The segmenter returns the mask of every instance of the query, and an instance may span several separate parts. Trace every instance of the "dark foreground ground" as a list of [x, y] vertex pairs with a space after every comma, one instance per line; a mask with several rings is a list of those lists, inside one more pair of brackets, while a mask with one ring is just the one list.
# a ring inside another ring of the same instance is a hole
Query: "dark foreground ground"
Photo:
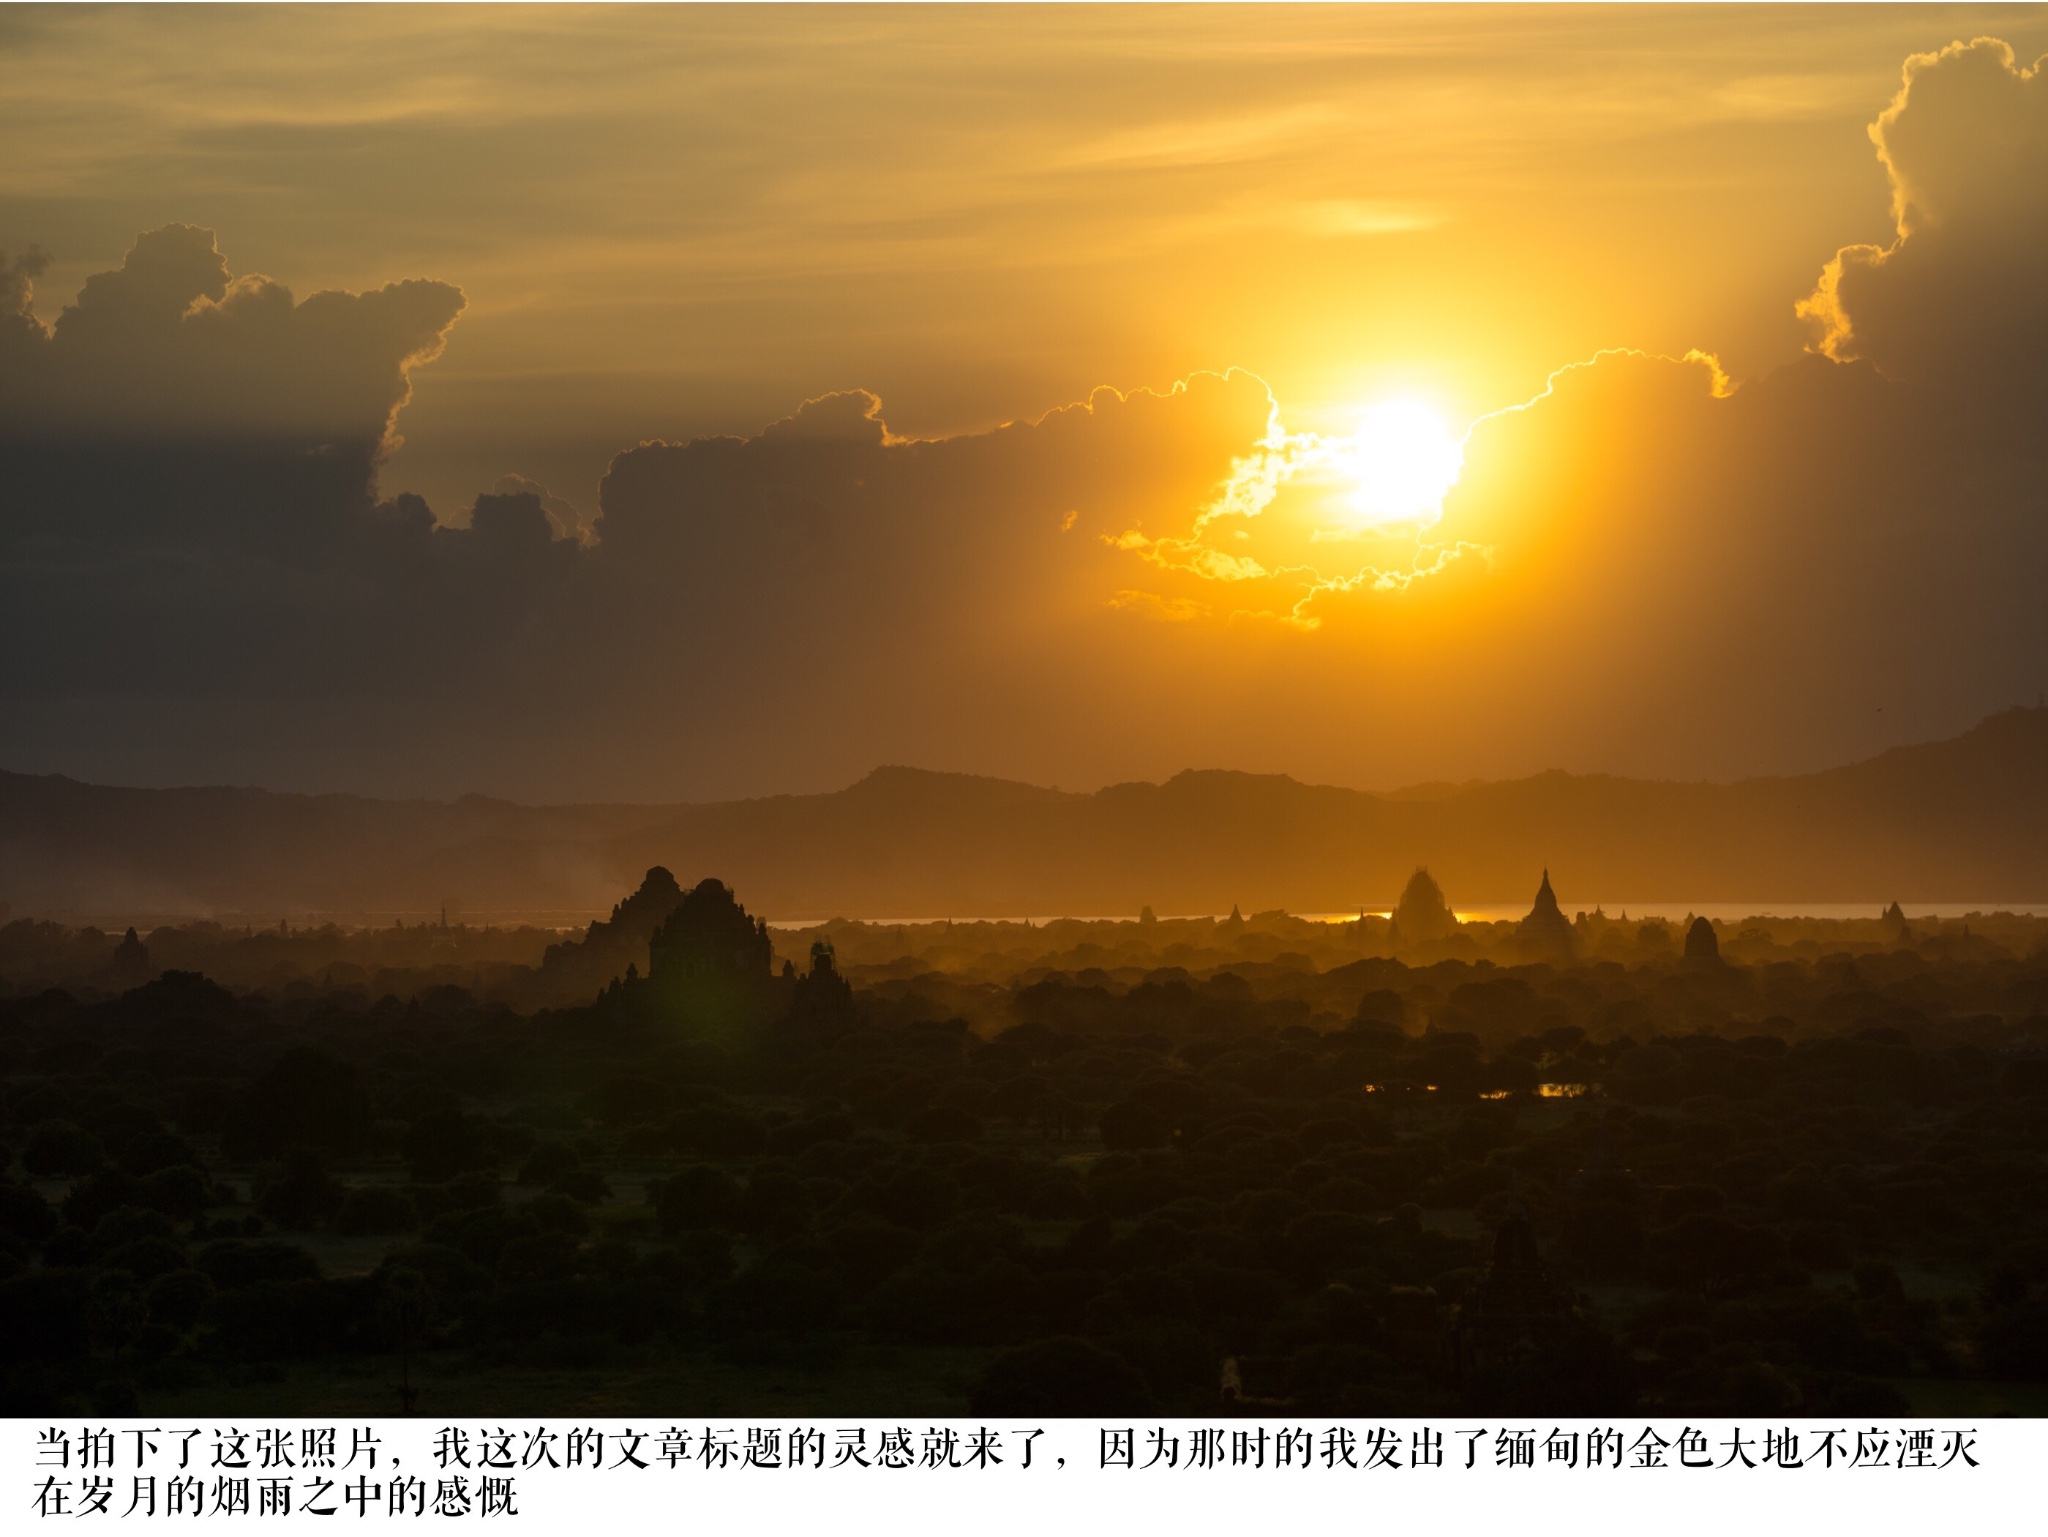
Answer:
[[722, 993], [637, 976], [585, 1006], [521, 1012], [447, 985], [377, 999], [343, 985], [231, 991], [182, 971], [130, 988], [36, 990], [1, 1003], [0, 1410], [358, 1416], [413, 1407], [425, 1414], [1423, 1413], [1454, 1409], [1834, 1415], [2048, 1413], [2048, 959], [2028, 924], [1961, 933], [1734, 934], [1717, 960], [1643, 934], [1592, 957], [1527, 964], [1505, 951], [1358, 957], [1251, 943], [1194, 965], [1119, 964], [1114, 946], [982, 960], [947, 972], [873, 962], [854, 989], [746, 974]]

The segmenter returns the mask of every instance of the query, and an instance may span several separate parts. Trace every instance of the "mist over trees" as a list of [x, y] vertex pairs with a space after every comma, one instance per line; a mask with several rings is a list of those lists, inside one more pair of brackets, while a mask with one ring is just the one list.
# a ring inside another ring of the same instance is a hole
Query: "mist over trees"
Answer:
[[[1274, 911], [1214, 918], [762, 928], [731, 887], [658, 870], [575, 940], [534, 939], [483, 991], [388, 970], [382, 996], [330, 972], [231, 988], [155, 960], [183, 936], [136, 936], [152, 981], [54, 988], [20, 970], [36, 942], [75, 958], [84, 936], [24, 919], [1, 931], [0, 1306], [9, 1412], [233, 1410], [257, 1392], [352, 1411], [517, 1412], [537, 1371], [616, 1403], [875, 1413], [1619, 1413], [1835, 1415], [1988, 1411], [2029, 1404], [2047, 1378], [2048, 920], [1996, 914], [1681, 923], [1579, 911], [1533, 963], [1518, 919], [1404, 939], [1387, 917], [1315, 924]], [[265, 938], [367, 954], [391, 935], [338, 931]], [[557, 984], [576, 996], [547, 1006], [503, 990]]]

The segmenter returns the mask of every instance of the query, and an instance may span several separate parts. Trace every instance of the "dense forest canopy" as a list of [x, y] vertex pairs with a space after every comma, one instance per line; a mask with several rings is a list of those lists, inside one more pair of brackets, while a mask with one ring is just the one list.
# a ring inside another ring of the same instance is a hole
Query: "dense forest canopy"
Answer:
[[655, 873], [609, 917], [572, 936], [449, 926], [244, 933], [201, 924], [117, 937], [20, 920], [2, 930], [0, 1316], [8, 1411], [269, 1406], [496, 1411], [595, 1405], [863, 1412], [1416, 1412], [1466, 1405], [1545, 1412], [1864, 1414], [2038, 1407], [2048, 1361], [2048, 921], [2017, 915], [1675, 923], [1590, 912], [1547, 926], [1471, 923], [1411, 944], [1387, 918], [1315, 924], [1277, 912], [1221, 920], [762, 927], [728, 887]]

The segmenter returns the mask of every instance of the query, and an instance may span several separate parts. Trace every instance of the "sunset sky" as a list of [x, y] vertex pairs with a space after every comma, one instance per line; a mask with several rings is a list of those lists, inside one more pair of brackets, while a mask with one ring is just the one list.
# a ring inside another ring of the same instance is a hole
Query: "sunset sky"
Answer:
[[1565, 769], [1692, 779], [1807, 770], [1960, 729], [2048, 684], [2048, 79], [2048, 9], [1955, 7], [436, 8], [8, 8], [0, 42], [0, 767], [108, 781], [550, 799], [693, 799], [832, 788], [892, 761], [1080, 787], [1232, 766], [1365, 787]]

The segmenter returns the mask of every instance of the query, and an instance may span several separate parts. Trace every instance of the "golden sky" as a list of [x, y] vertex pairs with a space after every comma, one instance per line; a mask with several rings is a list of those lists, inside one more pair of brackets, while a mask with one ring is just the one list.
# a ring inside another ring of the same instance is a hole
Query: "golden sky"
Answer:
[[1100, 385], [1162, 387], [1196, 369], [1251, 368], [1302, 418], [1391, 389], [1424, 391], [1461, 420], [1533, 394], [1553, 368], [1608, 346], [1713, 350], [1740, 376], [1783, 362], [1805, 341], [1790, 304], [1837, 246], [1886, 234], [1885, 183], [1863, 134], [1909, 53], [1993, 31], [2027, 57], [2048, 47], [2048, 19], [2038, 7], [1588, 7], [406, 8], [17, 9], [0, 35], [0, 244], [48, 250], [45, 311], [124, 253], [136, 232], [174, 221], [212, 227], [237, 266], [310, 290], [430, 276], [460, 285], [470, 304], [443, 360], [421, 376], [389, 482], [453, 507], [511, 469], [587, 504], [610, 453], [641, 436], [752, 430], [828, 387], [876, 390], [898, 431], [930, 436], [1037, 414]]
[[[2026, 69], [2048, 43], [2042, 7], [437, 7], [11, 8], [0, 20], [0, 252], [50, 362], [0, 363], [46, 431], [201, 442], [301, 430], [354, 443], [404, 401], [363, 495], [421, 494], [441, 525], [465, 526], [479, 492], [533, 488], [562, 534], [545, 574], [498, 589], [460, 578], [475, 615], [442, 632], [437, 578], [278, 552], [319, 492], [217, 467], [37, 525], [92, 544], [177, 542], [136, 508], [247, 500], [258, 548], [206, 534], [206, 580], [119, 565], [190, 664], [153, 681], [67, 660], [71, 676], [0, 679], [23, 710], [8, 764], [154, 782], [200, 777], [442, 793], [690, 795], [827, 786], [886, 759], [1083, 785], [1213, 763], [1365, 784], [1566, 767], [1691, 777], [1805, 768], [1957, 726], [2036, 691], [2045, 648], [2021, 591], [2039, 572], [2042, 513], [2025, 458], [2033, 373], [1996, 349], [2041, 319], [2042, 92]], [[718, 687], [600, 657], [657, 644], [609, 582], [637, 581], [647, 613], [717, 611], [763, 625], [743, 660], [700, 637]], [[212, 237], [151, 247], [167, 325], [189, 299], [192, 358], [122, 328], [118, 282], [49, 333], [92, 276], [118, 270], [141, 233], [176, 224]], [[1440, 510], [1387, 536], [1368, 483], [1440, 427], [1465, 473]], [[1933, 69], [1887, 160], [1870, 134], [1911, 57], [1984, 34], [2004, 40]], [[731, 465], [765, 465], [823, 429], [873, 470], [724, 469], [711, 434], [755, 440]], [[241, 640], [218, 618], [236, 561], [286, 560], [305, 591], [240, 607]], [[1841, 291], [1866, 340], [1826, 339], [1837, 252], [1898, 241], [1920, 199], [1911, 259], [1849, 266]], [[362, 661], [396, 632], [452, 662], [447, 700]], [[609, 749], [596, 769], [531, 722], [568, 701]], [[290, 680], [208, 660], [265, 635], [308, 669]], [[1513, 681], [1531, 626], [1555, 636], [1541, 689]], [[653, 727], [629, 705], [652, 690], [700, 728]], [[61, 608], [20, 545], [7, 570]], [[677, 444], [619, 471], [613, 457], [650, 438]], [[15, 466], [17, 519], [47, 474]], [[574, 681], [591, 664], [619, 674], [619, 695]], [[267, 305], [300, 329], [254, 343]], [[830, 747], [788, 724], [825, 709]], [[1911, 460], [1874, 469], [1864, 441]]]

